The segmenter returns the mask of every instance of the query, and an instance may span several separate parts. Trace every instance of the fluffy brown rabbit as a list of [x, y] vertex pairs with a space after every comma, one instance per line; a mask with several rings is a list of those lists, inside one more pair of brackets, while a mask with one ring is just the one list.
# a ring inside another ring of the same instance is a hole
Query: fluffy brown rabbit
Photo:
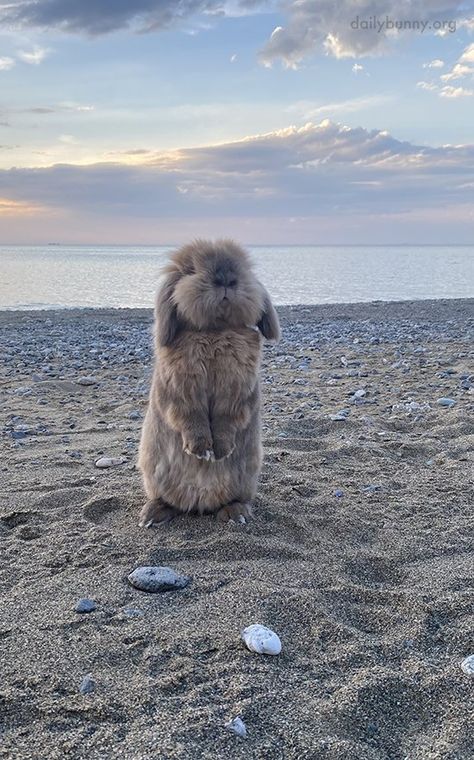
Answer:
[[230, 239], [215, 241], [195, 241], [174, 253], [164, 271], [164, 281], [157, 295], [155, 314], [155, 363], [148, 408], [141, 435], [139, 463], [148, 500], [141, 511], [140, 525], [146, 527], [167, 521], [180, 512], [216, 513], [219, 520], [245, 522], [251, 515], [251, 503], [255, 495], [262, 461], [260, 433], [260, 395], [259, 372], [262, 338], [278, 340], [280, 332], [278, 318], [267, 292], [254, 275], [247, 253]]

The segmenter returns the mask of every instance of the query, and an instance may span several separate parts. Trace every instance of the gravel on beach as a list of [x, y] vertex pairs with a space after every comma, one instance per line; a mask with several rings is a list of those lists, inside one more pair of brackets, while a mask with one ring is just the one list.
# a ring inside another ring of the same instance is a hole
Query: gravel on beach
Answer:
[[[137, 526], [143, 495], [135, 461], [151, 373], [151, 310], [124, 309], [0, 312], [0, 605], [0, 758], [56, 759], [69, 758], [147, 760], [232, 758], [354, 760], [463, 760], [474, 755], [472, 725], [474, 680], [465, 662], [474, 652], [474, 519], [473, 514], [474, 300], [279, 307], [284, 337], [278, 346], [266, 345], [262, 369], [264, 464], [254, 520], [247, 525], [220, 525], [210, 517], [182, 517], [159, 529], [143, 530]], [[180, 589], [152, 595], [135, 588], [126, 579], [136, 567], [165, 566], [193, 581]], [[247, 651], [240, 632], [256, 621], [278, 633], [283, 651], [274, 658]], [[105, 458], [114, 464], [95, 466]]]

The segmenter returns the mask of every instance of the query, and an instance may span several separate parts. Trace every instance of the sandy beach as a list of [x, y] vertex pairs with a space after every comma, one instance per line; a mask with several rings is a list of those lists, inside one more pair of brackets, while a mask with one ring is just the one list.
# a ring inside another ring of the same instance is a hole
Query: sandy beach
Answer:
[[[13, 759], [124, 758], [128, 760], [226, 758], [357, 760], [466, 760], [474, 755], [472, 725], [474, 680], [459, 665], [474, 649], [474, 519], [473, 514], [474, 300], [279, 307], [284, 337], [278, 346], [266, 346], [262, 370], [265, 461], [252, 523], [224, 527], [211, 518], [181, 518], [159, 529], [141, 530], [136, 521], [144, 498], [135, 461], [151, 371], [150, 310], [102, 310], [0, 313], [1, 446], [0, 475], [1, 608], [0, 757]], [[182, 591], [148, 594], [130, 587], [126, 576], [139, 565], [166, 565], [193, 578]], [[240, 629], [259, 621], [279, 634], [284, 649], [276, 658], [250, 653], [240, 640]], [[239, 715], [248, 727], [246, 740], [229, 731], [224, 724]], [[100, 471], [94, 464], [101, 456], [120, 457], [122, 464]], [[94, 599], [96, 610], [82, 615], [74, 610], [80, 598]], [[85, 675], [94, 680], [94, 692], [79, 691]]]

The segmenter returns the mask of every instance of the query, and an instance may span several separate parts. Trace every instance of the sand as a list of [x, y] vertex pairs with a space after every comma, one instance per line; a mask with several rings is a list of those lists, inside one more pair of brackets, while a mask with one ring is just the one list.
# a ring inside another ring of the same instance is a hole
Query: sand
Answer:
[[[211, 518], [183, 518], [156, 530], [140, 530], [136, 521], [143, 497], [135, 460], [150, 373], [149, 332], [151, 313], [145, 310], [0, 313], [2, 431], [0, 469], [1, 617], [0, 758], [151, 758], [279, 758], [455, 760], [473, 757], [473, 679], [461, 671], [460, 662], [474, 651], [474, 563], [472, 477], [474, 370], [472, 344], [474, 301], [413, 302], [280, 308], [284, 338], [279, 347], [266, 347], [263, 368], [265, 462], [253, 521], [247, 526], [220, 526]], [[194, 579], [185, 590], [153, 595], [131, 588], [126, 577], [137, 565], [167, 565]], [[240, 640], [240, 629], [257, 621], [278, 632], [284, 648], [277, 658], [249, 653]], [[239, 715], [248, 727], [246, 740], [228, 731], [224, 723]], [[124, 464], [100, 471], [93, 464], [102, 455], [125, 458]], [[96, 611], [84, 615], [74, 611], [82, 596], [95, 600]], [[96, 683], [93, 693], [79, 693], [86, 674]], [[342, 409], [350, 410], [344, 421], [330, 419]], [[81, 376], [93, 376], [94, 385], [78, 385]], [[436, 402], [443, 396], [455, 404], [444, 408]]]

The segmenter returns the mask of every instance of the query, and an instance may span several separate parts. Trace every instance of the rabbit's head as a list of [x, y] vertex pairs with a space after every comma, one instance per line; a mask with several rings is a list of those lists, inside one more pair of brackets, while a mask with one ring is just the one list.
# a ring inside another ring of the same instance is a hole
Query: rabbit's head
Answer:
[[224, 239], [213, 242], [198, 240], [183, 247], [174, 253], [164, 271], [164, 281], [158, 293], [156, 309], [158, 345], [170, 346], [181, 329], [190, 329], [201, 331], [250, 326], [257, 326], [266, 338], [275, 340], [279, 339], [279, 322], [268, 293], [254, 275], [249, 258], [245, 251], [231, 240]]

